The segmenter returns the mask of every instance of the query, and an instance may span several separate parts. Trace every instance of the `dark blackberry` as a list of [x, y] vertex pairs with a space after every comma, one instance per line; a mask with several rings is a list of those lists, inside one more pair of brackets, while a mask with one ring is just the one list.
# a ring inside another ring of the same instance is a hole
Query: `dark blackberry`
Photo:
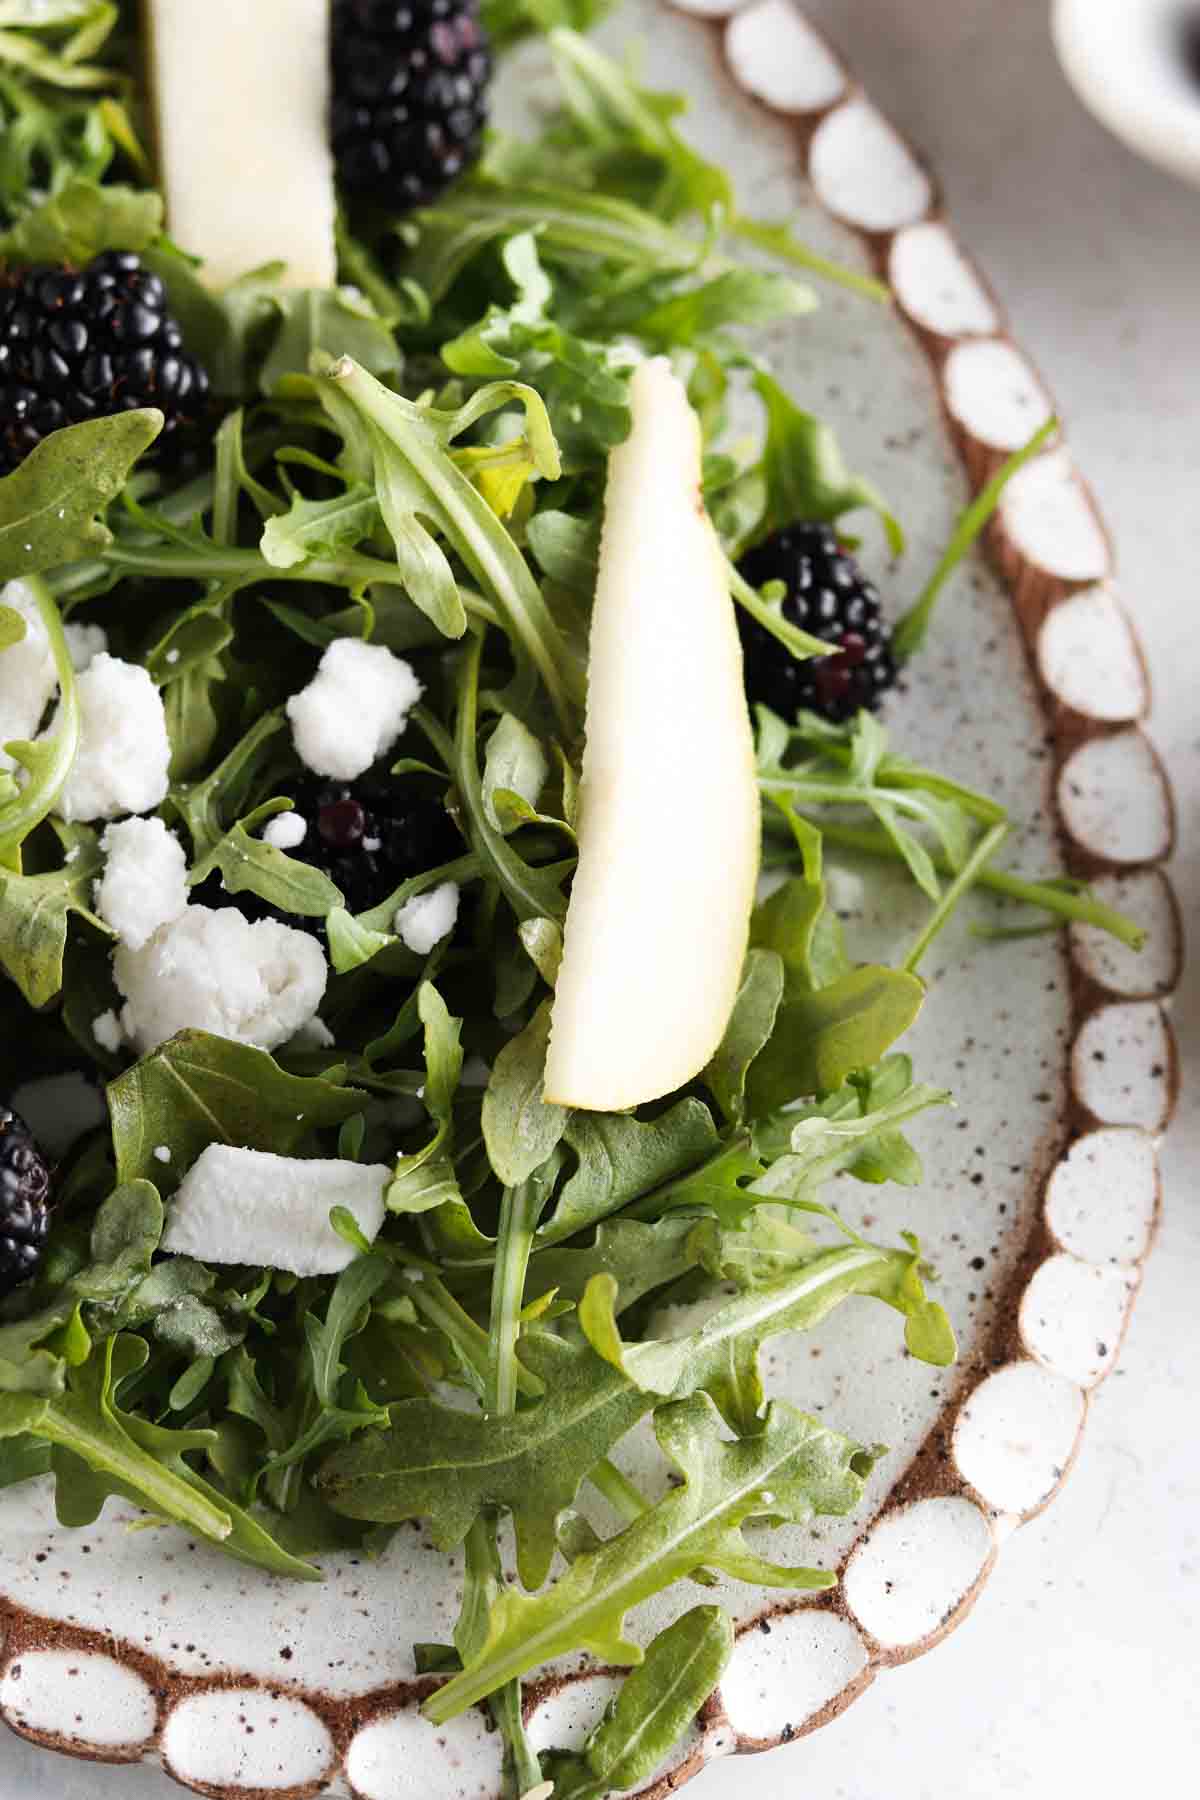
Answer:
[[0, 1104], [0, 1293], [6, 1293], [35, 1275], [47, 1240], [49, 1221], [50, 1170], [24, 1120], [7, 1106]]
[[332, 0], [332, 142], [340, 184], [352, 198], [377, 200], [393, 213], [428, 204], [479, 157], [493, 58], [473, 0]]
[[747, 695], [790, 721], [804, 708], [836, 723], [850, 719], [859, 709], [874, 710], [898, 677], [889, 628], [882, 619], [878, 592], [852, 557], [842, 549], [833, 530], [823, 523], [797, 522], [773, 534], [741, 558], [739, 572], [757, 589], [775, 580], [785, 583], [783, 614], [790, 623], [839, 648], [838, 655], [798, 662], [770, 632], [739, 609]]
[[[357, 914], [383, 902], [405, 880], [464, 855], [466, 846], [440, 799], [416, 790], [411, 783], [379, 773], [351, 783], [329, 782], [316, 777], [274, 784], [273, 793], [293, 800], [295, 816], [307, 826], [303, 840], [286, 854], [324, 872], [341, 889], [347, 910]], [[192, 899], [208, 906], [234, 905], [252, 920], [282, 916], [289, 925], [317, 933], [323, 930], [322, 919], [281, 913], [250, 892], [228, 893], [213, 874], [193, 891]]]
[[184, 352], [181, 330], [168, 311], [164, 285], [132, 252], [106, 251], [80, 270], [63, 267], [33, 267], [0, 276], [0, 473], [10, 472], [48, 435], [64, 426], [146, 406], [159, 407], [167, 417], [163, 438], [204, 414], [210, 385], [203, 367]]

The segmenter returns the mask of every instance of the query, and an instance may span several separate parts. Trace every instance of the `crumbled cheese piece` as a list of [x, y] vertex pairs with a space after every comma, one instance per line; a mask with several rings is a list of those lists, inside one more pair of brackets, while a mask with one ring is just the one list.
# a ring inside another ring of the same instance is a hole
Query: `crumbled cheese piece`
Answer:
[[125, 1044], [124, 1034], [115, 1010], [110, 1009], [95, 1017], [92, 1022], [92, 1033], [99, 1046], [113, 1055], [118, 1055]]
[[12, 1095], [11, 1106], [28, 1124], [35, 1138], [50, 1157], [57, 1159], [65, 1155], [81, 1135], [102, 1123], [107, 1116], [103, 1092], [79, 1070], [35, 1079], [18, 1086]]
[[331, 1208], [345, 1206], [368, 1241], [376, 1238], [385, 1216], [384, 1193], [392, 1172], [386, 1165], [362, 1165], [342, 1160], [304, 1160], [211, 1143], [188, 1172], [170, 1206], [161, 1248], [171, 1253], [192, 1255], [207, 1263], [233, 1263], [281, 1269], [302, 1276], [333, 1274], [347, 1266], [357, 1253], [328, 1223]]
[[268, 844], [283, 851], [294, 849], [303, 842], [307, 834], [307, 823], [304, 818], [293, 810], [276, 815], [269, 819], [262, 831], [262, 838]]
[[168, 1145], [164, 1144], [160, 1144], [155, 1147], [153, 1153], [156, 1160], [163, 1164], [168, 1164], [171, 1160], [171, 1151]]
[[24, 638], [0, 651], [0, 770], [11, 771], [16, 764], [3, 748], [8, 742], [33, 740], [47, 706], [57, 690], [57, 676], [48, 637], [33, 594], [26, 582], [10, 581], [0, 592], [0, 603], [20, 615], [26, 626]]
[[187, 859], [178, 838], [159, 818], [132, 818], [108, 827], [100, 841], [107, 858], [103, 875], [95, 885], [95, 910], [130, 950], [139, 950], [159, 929], [180, 917], [188, 904]]
[[454, 929], [458, 914], [460, 890], [457, 882], [447, 881], [428, 892], [411, 897], [397, 911], [394, 918], [394, 929], [408, 948], [417, 955], [426, 955]]
[[295, 749], [302, 762], [317, 774], [340, 780], [354, 780], [393, 745], [404, 729], [408, 713], [424, 691], [409, 664], [384, 647], [349, 638], [336, 639], [323, 653], [316, 677], [287, 703]]
[[239, 911], [191, 905], [176, 921], [162, 928], [138, 952], [121, 945], [114, 959], [115, 979], [127, 1003], [120, 1023], [139, 1053], [147, 1053], [183, 1029], [200, 1029], [270, 1051], [289, 1039], [314, 1016], [324, 995], [329, 970], [321, 947], [311, 935], [269, 919], [250, 924]]
[[93, 624], [69, 623], [64, 626], [64, 633], [73, 668], [77, 674], [86, 672], [97, 655], [108, 652], [108, 637], [103, 627]]
[[173, 666], [179, 662], [181, 654], [178, 648], [173, 648], [166, 652], [165, 659], [167, 664]]
[[78, 754], [57, 805], [62, 818], [87, 822], [154, 810], [167, 795], [170, 748], [162, 699], [147, 670], [101, 652], [77, 681], [81, 717], [81, 734]]

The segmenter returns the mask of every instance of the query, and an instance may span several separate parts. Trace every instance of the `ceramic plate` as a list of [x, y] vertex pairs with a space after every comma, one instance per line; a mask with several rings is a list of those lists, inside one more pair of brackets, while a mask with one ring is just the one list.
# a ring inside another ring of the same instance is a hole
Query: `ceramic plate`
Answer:
[[[806, 1603], [731, 1584], [725, 1597], [742, 1630], [726, 1680], [649, 1794], [663, 1794], [715, 1757], [777, 1745], [815, 1728], [845, 1707], [881, 1670], [930, 1648], [968, 1611], [1010, 1530], [1048, 1503], [1071, 1465], [1092, 1390], [1116, 1359], [1157, 1213], [1156, 1139], [1171, 1113], [1175, 1051], [1163, 1008], [1179, 967], [1178, 912], [1160, 866], [1172, 847], [1172, 800], [1140, 722], [1148, 703], [1143, 666], [1111, 574], [1110, 544], [1062, 438], [1013, 481], [983, 555], [961, 568], [943, 601], [932, 649], [887, 714], [904, 750], [994, 792], [1019, 820], [1007, 860], [1033, 876], [1066, 864], [1151, 930], [1150, 948], [1137, 959], [1084, 930], [1003, 946], [972, 939], [960, 914], [927, 967], [932, 993], [911, 1045], [923, 1078], [953, 1088], [958, 1109], [923, 1120], [924, 1187], [846, 1192], [844, 1209], [855, 1226], [920, 1233], [963, 1344], [959, 1367], [941, 1374], [905, 1357], [884, 1308], [850, 1301], [813, 1337], [775, 1340], [771, 1383], [861, 1440], [891, 1444], [864, 1515], [791, 1532], [780, 1559], [822, 1562], [842, 1575], [834, 1593]], [[25, 1489], [0, 1496], [4, 1630], [0, 1709], [11, 1728], [51, 1748], [109, 1760], [157, 1759], [180, 1782], [212, 1795], [351, 1793], [365, 1800], [491, 1800], [499, 1791], [500, 1743], [478, 1711], [441, 1730], [422, 1721], [411, 1644], [448, 1638], [456, 1602], [454, 1572], [414, 1528], [401, 1531], [381, 1564], [330, 1557], [322, 1589], [292, 1587], [245, 1570], [174, 1532], [134, 1531], [116, 1507], [86, 1532], [57, 1530], [49, 1495]], [[904, 564], [890, 571], [874, 537], [863, 554], [896, 608], [917, 592], [965, 499], [1050, 411], [1043, 381], [1009, 340], [995, 300], [942, 217], [931, 175], [788, 0], [757, 0], [726, 21], [721, 0], [692, 0], [693, 17], [636, 0], [604, 32], [609, 45], [641, 35], [651, 84], [691, 91], [695, 140], [730, 169], [759, 216], [788, 217], [819, 250], [887, 276], [897, 301], [890, 311], [832, 289], [816, 316], [776, 331], [764, 346], [799, 397], [835, 421], [850, 462], [876, 479], [910, 531]], [[925, 905], [908, 882], [845, 864], [835, 871], [836, 898], [860, 957], [883, 953], [918, 926]], [[606, 1672], [574, 1659], [528, 1690], [536, 1745], [579, 1743], [614, 1686]], [[510, 66], [504, 108], [511, 123], [550, 90], [536, 51]], [[683, 1589], [640, 1615], [646, 1637], [693, 1600]]]

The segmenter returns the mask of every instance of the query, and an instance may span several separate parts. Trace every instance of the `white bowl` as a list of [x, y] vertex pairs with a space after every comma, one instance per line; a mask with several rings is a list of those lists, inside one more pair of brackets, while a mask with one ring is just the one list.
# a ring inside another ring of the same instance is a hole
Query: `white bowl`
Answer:
[[1187, 181], [1200, 185], [1200, 82], [1187, 69], [1181, 46], [1181, 26], [1186, 9], [1180, 0], [1055, 0], [1051, 25], [1059, 59], [1069, 82], [1092, 113], [1130, 148]]

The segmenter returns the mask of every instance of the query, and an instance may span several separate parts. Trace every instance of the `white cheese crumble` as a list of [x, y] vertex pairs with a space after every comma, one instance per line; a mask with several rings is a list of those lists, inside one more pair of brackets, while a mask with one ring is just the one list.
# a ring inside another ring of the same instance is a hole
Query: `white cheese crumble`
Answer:
[[187, 859], [178, 838], [159, 818], [132, 818], [109, 826], [100, 841], [107, 858], [103, 874], [95, 885], [95, 910], [130, 950], [140, 950], [156, 931], [180, 917], [188, 905]]
[[92, 1033], [100, 1047], [113, 1055], [119, 1054], [125, 1042], [121, 1024], [114, 1009], [109, 1009], [92, 1019]]
[[394, 929], [406, 946], [417, 955], [426, 955], [454, 929], [458, 914], [460, 891], [457, 882], [447, 881], [428, 892], [411, 897], [397, 911], [394, 918]]
[[16, 765], [2, 746], [12, 741], [30, 741], [35, 737], [47, 705], [58, 689], [57, 676], [48, 637], [33, 594], [26, 583], [12, 580], [0, 592], [0, 603], [14, 611], [24, 620], [26, 629], [22, 639], [0, 651], [0, 770], [11, 771]]
[[68, 623], [64, 627], [64, 633], [73, 668], [77, 674], [86, 672], [97, 655], [108, 652], [108, 639], [105, 630], [100, 625]]
[[251, 924], [237, 910], [190, 905], [180, 918], [160, 929], [139, 951], [120, 946], [113, 961], [116, 983], [126, 1001], [121, 1017], [122, 1030], [141, 1054], [148, 1053], [182, 1029], [200, 1029], [270, 1051], [291, 1038], [314, 1016], [325, 992], [328, 970], [322, 948], [311, 935], [269, 919]]
[[332, 1207], [346, 1207], [367, 1239], [374, 1240], [385, 1218], [384, 1193], [392, 1172], [386, 1165], [362, 1165], [342, 1160], [304, 1160], [211, 1143], [188, 1172], [170, 1205], [161, 1247], [170, 1253], [193, 1255], [205, 1262], [243, 1264], [281, 1269], [302, 1276], [332, 1274], [346, 1267], [357, 1252], [333, 1230], [328, 1218]]
[[262, 839], [268, 844], [283, 851], [294, 849], [302, 843], [307, 835], [307, 823], [304, 818], [293, 810], [276, 815], [268, 820], [262, 831]]
[[12, 1095], [11, 1106], [28, 1123], [34, 1136], [49, 1156], [55, 1159], [62, 1157], [83, 1133], [96, 1127], [106, 1119], [107, 1111], [102, 1091], [80, 1071], [34, 1079], [18, 1086]]
[[87, 822], [152, 811], [161, 803], [167, 793], [170, 750], [164, 709], [160, 694], [146, 669], [100, 652], [77, 681], [81, 717], [81, 734], [78, 754], [57, 805], [62, 818]]
[[341, 780], [354, 780], [391, 748], [404, 729], [409, 711], [424, 691], [411, 666], [386, 648], [345, 637], [331, 643], [323, 654], [315, 678], [287, 703], [295, 749], [302, 762], [317, 774]]
[[153, 1154], [156, 1160], [163, 1164], [168, 1164], [171, 1160], [171, 1151], [168, 1145], [162, 1144], [155, 1146]]

